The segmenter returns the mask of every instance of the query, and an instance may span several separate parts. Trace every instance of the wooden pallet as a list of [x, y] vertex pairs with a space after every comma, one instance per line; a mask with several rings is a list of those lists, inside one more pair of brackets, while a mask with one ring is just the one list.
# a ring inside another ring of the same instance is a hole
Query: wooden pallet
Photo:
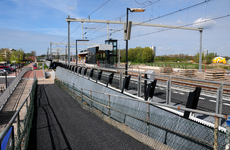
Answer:
[[171, 67], [164, 67], [160, 69], [160, 73], [171, 74], [173, 72], [173, 68]]
[[180, 70], [179, 73], [180, 76], [193, 77], [195, 76], [195, 70], [191, 69], [188, 69], [184, 70]]
[[224, 80], [225, 78], [225, 73], [227, 73], [223, 70], [217, 70], [213, 71], [207, 71], [205, 75], [205, 80], [214, 80], [212, 79], [219, 80]]

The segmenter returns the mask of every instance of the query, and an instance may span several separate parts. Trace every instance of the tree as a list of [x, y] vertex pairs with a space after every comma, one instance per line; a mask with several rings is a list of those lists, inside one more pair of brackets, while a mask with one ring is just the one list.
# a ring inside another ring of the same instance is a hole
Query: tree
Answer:
[[0, 51], [0, 60], [3, 61], [9, 61], [11, 56], [11, 51], [7, 48], [1, 48]]
[[12, 61], [16, 61], [16, 63], [21, 63], [23, 60], [24, 53], [23, 49], [18, 49], [20, 50], [13, 51], [10, 59]]
[[31, 51], [31, 56], [36, 56], [36, 51]]
[[153, 53], [151, 48], [147, 47], [146, 46], [143, 50], [142, 57], [142, 62], [152, 62], [153, 60], [153, 54], [151, 53]]
[[216, 57], [218, 56], [214, 53], [209, 53], [205, 58], [207, 64], [211, 64], [214, 57]]
[[[194, 57], [194, 61], [197, 63], [199, 63], [199, 52], [197, 52], [197, 53]], [[204, 60], [204, 53], [202, 53], [202, 60]]]

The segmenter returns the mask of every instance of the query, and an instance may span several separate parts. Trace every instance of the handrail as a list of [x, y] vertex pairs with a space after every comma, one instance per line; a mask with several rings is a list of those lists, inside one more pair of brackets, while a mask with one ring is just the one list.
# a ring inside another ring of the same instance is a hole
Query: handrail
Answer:
[[26, 72], [30, 71], [33, 69], [30, 67], [25, 67], [18, 75], [13, 81], [1, 95], [0, 98], [0, 113], [2, 109], [6, 103], [8, 99], [15, 89], [18, 84], [21, 80], [23, 76]]
[[0, 144], [1, 142], [2, 141], [9, 130], [14, 122], [15, 122], [16, 117], [18, 116], [20, 111], [26, 102], [27, 102], [28, 98], [30, 95], [32, 91], [34, 84], [36, 80], [36, 72], [35, 72], [32, 85], [30, 90], [28, 91], [30, 91], [23, 102], [19, 108], [15, 113], [5, 128], [0, 134]]
[[100, 92], [94, 90], [90, 90], [85, 88], [83, 88], [70, 82], [65, 81], [61, 81], [67, 83], [71, 85], [72, 84], [73, 86], [78, 88], [78, 87], [83, 90], [86, 90], [101, 94], [108, 95], [116, 97], [123, 98], [131, 100], [140, 102], [144, 103], [148, 103], [153, 105], [154, 106], [161, 106], [171, 108], [178, 110], [188, 111], [191, 112], [198, 113], [211, 116], [215, 117], [215, 116], [225, 119], [229, 116], [220, 114], [208, 112], [197, 110], [191, 109], [184, 107], [173, 106], [171, 105], [163, 104], [155, 102], [145, 101], [143, 100], [139, 100], [142, 98], [138, 98], [138, 99], [121, 96], [108, 93]]

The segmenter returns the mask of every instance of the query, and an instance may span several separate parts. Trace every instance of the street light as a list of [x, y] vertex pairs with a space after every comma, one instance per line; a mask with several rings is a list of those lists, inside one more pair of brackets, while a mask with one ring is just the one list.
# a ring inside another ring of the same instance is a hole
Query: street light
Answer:
[[77, 40], [76, 41], [76, 64], [77, 66], [78, 58], [77, 45], [77, 41], [90, 41], [86, 39], [79, 39]]
[[126, 40], [125, 38], [126, 42], [126, 58], [125, 71], [125, 75], [127, 75], [128, 65], [128, 40], [127, 36], [128, 32], [127, 33], [128, 27], [128, 12], [130, 9], [130, 12], [143, 12], [146, 10], [142, 8], [127, 8], [127, 13], [126, 28], [125, 32], [126, 34]]

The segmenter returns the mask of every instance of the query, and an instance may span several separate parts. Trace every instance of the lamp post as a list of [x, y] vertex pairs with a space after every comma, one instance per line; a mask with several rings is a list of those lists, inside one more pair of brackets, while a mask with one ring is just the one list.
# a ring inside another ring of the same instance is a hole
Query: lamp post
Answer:
[[125, 75], [127, 75], [128, 65], [128, 40], [127, 36], [128, 24], [128, 14], [129, 10], [131, 12], [143, 12], [146, 10], [142, 8], [127, 8], [127, 12], [126, 25], [126, 31], [125, 29], [126, 36], [126, 40], [125, 38], [126, 42], [126, 58], [125, 71]]
[[78, 58], [77, 45], [77, 41], [90, 41], [86, 39], [79, 39], [77, 40], [76, 41], [76, 64], [77, 66]]

